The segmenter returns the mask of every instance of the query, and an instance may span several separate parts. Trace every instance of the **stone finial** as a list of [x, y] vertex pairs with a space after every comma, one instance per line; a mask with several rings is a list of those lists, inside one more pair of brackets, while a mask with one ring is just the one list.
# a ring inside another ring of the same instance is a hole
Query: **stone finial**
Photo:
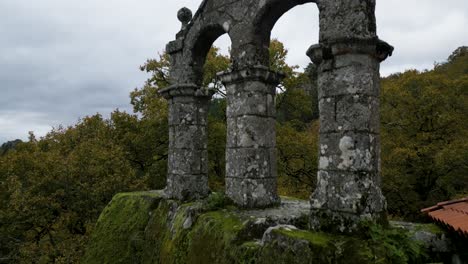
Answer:
[[193, 15], [192, 16], [192, 11], [188, 8], [186, 7], [184, 7], [180, 9], [177, 14], [178, 19], [182, 24], [182, 30], [186, 29], [186, 28], [188, 24], [191, 20]]

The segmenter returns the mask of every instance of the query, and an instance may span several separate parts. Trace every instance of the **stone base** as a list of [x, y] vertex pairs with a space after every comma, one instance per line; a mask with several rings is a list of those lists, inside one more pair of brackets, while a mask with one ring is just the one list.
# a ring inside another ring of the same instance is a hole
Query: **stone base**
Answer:
[[227, 177], [226, 180], [226, 195], [237, 205], [244, 208], [263, 208], [275, 206], [280, 203], [280, 199], [277, 193], [277, 182], [276, 178], [252, 179], [231, 178]]
[[208, 179], [206, 175], [186, 175], [182, 176], [178, 175], [168, 175], [166, 188], [164, 190], [165, 197], [171, 199], [175, 199], [183, 201], [186, 201], [202, 199], [208, 196], [211, 192], [208, 186]]
[[309, 227], [311, 230], [320, 231], [331, 233], [346, 233], [350, 234], [352, 233], [359, 232], [362, 224], [368, 222], [372, 222], [384, 226], [388, 225], [387, 219], [386, 212], [383, 212], [371, 214], [361, 215], [343, 212], [337, 212], [329, 210], [323, 209], [311, 209]]
[[317, 188], [311, 196], [311, 205], [310, 228], [314, 230], [321, 230], [331, 232], [350, 233], [356, 231], [362, 221], [376, 222], [382, 224], [386, 223], [386, 201], [378, 185], [378, 176], [377, 172], [360, 172], [338, 171], [326, 171], [320, 170], [318, 174]]

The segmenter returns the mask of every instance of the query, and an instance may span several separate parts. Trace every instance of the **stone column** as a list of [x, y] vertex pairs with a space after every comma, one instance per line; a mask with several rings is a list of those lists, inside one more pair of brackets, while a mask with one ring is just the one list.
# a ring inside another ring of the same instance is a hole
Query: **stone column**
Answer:
[[275, 205], [280, 202], [277, 192], [276, 145], [275, 116], [275, 95], [276, 87], [280, 82], [282, 75], [270, 71], [264, 66], [254, 66], [246, 69], [220, 74], [220, 78], [227, 90], [227, 135], [226, 158], [226, 193], [237, 205], [247, 208], [261, 208]]
[[168, 164], [167, 185], [165, 189], [165, 193], [168, 198], [183, 200], [192, 200], [206, 197], [210, 191], [208, 187], [207, 131], [207, 117], [210, 100], [214, 92], [202, 89], [195, 85], [189, 84], [183, 85], [175, 85], [161, 91], [161, 94], [168, 100], [169, 106], [169, 137]]
[[362, 220], [385, 223], [386, 219], [386, 202], [380, 188], [380, 145], [379, 122], [379, 102], [380, 84], [379, 63], [390, 54], [393, 48], [387, 44], [376, 39], [368, 40], [349, 40], [326, 45], [322, 44], [313, 46], [309, 49], [308, 54], [314, 63], [319, 65], [318, 80], [320, 117], [319, 164], [317, 187], [311, 198], [311, 228], [328, 231], [347, 232], [355, 231]]

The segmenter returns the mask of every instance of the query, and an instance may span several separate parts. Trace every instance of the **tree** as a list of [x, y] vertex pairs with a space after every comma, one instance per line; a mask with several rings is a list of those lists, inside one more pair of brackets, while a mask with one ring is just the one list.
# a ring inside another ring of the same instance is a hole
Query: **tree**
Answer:
[[421, 208], [468, 193], [468, 150], [465, 139], [468, 135], [468, 124], [466, 116], [468, 112], [468, 75], [459, 69], [468, 69], [468, 55], [452, 55], [447, 63], [437, 65], [434, 70], [424, 72], [410, 71], [385, 78], [382, 83], [382, 104], [381, 108], [382, 124], [382, 161], [384, 190], [389, 204], [389, 213], [410, 218], [417, 218]]
[[115, 125], [109, 120], [105, 120], [99, 115], [84, 118], [75, 126], [55, 129], [39, 140], [32, 137], [29, 142], [19, 145], [15, 152], [11, 152], [2, 157], [0, 164], [0, 178], [2, 182], [2, 202], [0, 210], [1, 232], [6, 238], [6, 243], [1, 245], [2, 251], [8, 251], [7, 255], [12, 262], [29, 263], [40, 263], [59, 262], [74, 263], [81, 256], [84, 244], [99, 214], [116, 192], [148, 189], [145, 178], [137, 175], [137, 171], [126, 157], [124, 148], [115, 138]]
[[9, 141], [4, 143], [0, 146], [0, 156], [2, 156], [9, 152], [10, 151], [14, 150], [18, 144], [22, 143], [22, 141], [18, 139], [17, 139], [13, 141]]

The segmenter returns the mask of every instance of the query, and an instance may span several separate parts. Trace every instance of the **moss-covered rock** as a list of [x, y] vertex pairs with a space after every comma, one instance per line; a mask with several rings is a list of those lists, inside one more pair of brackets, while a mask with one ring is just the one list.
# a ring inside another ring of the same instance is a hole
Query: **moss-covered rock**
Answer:
[[394, 241], [410, 237], [403, 234], [377, 230], [358, 236], [345, 236], [314, 232], [298, 229], [309, 212], [305, 202], [298, 201], [295, 210], [287, 209], [294, 206], [294, 201], [286, 199], [285, 206], [266, 210], [241, 211], [225, 202], [220, 194], [215, 194], [203, 201], [182, 204], [176, 201], [163, 199], [160, 192], [117, 194], [101, 215], [82, 262], [87, 263], [244, 263], [386, 263], [417, 263], [419, 249], [398, 248], [398, 243], [407, 248], [406, 242]]
[[141, 252], [135, 249], [143, 244], [145, 229], [148, 224], [152, 211], [157, 207], [162, 198], [161, 192], [136, 192], [134, 193], [123, 193], [115, 195], [109, 205], [104, 209], [99, 218], [82, 262], [87, 263], [134, 263], [135, 259], [138, 259]]

